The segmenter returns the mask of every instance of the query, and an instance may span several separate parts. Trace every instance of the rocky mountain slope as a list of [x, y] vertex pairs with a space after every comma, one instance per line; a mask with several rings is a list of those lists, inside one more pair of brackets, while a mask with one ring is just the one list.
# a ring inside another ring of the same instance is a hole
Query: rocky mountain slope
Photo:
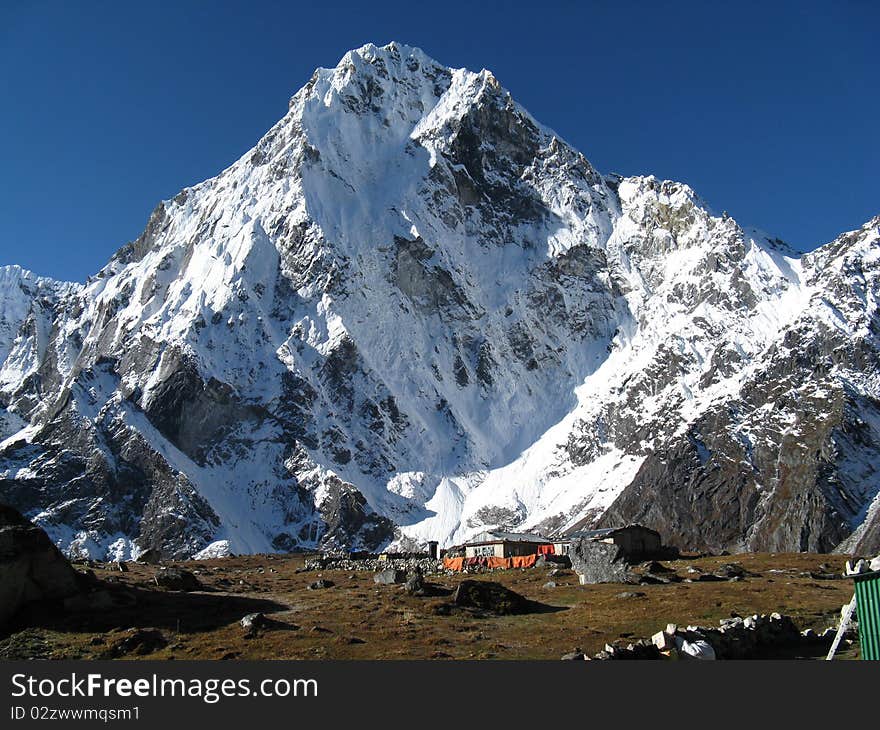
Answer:
[[490, 527], [557, 531], [573, 525], [640, 520], [680, 547], [768, 550], [870, 550], [880, 548], [880, 397], [877, 306], [880, 217], [805, 256], [708, 208], [688, 186], [649, 177], [604, 177], [580, 154], [516, 104], [491, 73], [445, 68], [415, 48], [392, 44], [349, 51], [334, 69], [319, 69], [290, 102], [288, 112], [249, 152], [222, 173], [158, 205], [141, 237], [124, 247], [84, 286], [53, 283], [8, 266], [0, 299], [0, 498], [31, 516], [68, 552], [125, 558], [151, 546], [173, 557], [314, 547], [375, 547], [434, 539], [448, 545]]

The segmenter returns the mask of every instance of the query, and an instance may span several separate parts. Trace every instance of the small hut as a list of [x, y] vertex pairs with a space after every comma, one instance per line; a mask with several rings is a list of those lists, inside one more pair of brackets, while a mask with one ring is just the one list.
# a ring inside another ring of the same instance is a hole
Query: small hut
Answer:
[[582, 539], [616, 545], [619, 549], [619, 554], [630, 561], [649, 558], [657, 556], [662, 548], [662, 542], [660, 534], [654, 530], [637, 524], [632, 524], [620, 527], [585, 530], [576, 530], [554, 540], [557, 554], [568, 554], [571, 543]]
[[504, 558], [537, 554], [546, 550], [545, 546], [552, 546], [552, 541], [541, 536], [533, 534], [496, 531], [489, 531], [478, 534], [464, 545], [466, 558], [481, 557], [491, 557]]

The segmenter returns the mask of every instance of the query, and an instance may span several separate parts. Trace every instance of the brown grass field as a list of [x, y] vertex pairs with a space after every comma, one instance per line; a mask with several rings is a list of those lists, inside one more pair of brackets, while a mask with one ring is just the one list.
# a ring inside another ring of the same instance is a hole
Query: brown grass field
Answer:
[[[846, 556], [807, 554], [745, 554], [733, 556], [690, 558], [664, 563], [685, 577], [688, 565], [706, 571], [725, 563], [738, 563], [758, 576], [735, 582], [686, 582], [658, 585], [605, 584], [582, 586], [570, 570], [553, 578], [558, 587], [545, 589], [548, 569], [502, 571], [465, 577], [498, 581], [544, 606], [525, 615], [480, 617], [462, 611], [438, 616], [433, 609], [449, 598], [407, 596], [400, 586], [375, 586], [370, 572], [301, 572], [303, 557], [258, 555], [175, 564], [197, 573], [207, 590], [189, 593], [160, 590], [153, 581], [157, 567], [130, 563], [125, 574], [108, 565], [95, 568], [96, 577], [126, 586], [138, 597], [132, 608], [68, 615], [46, 608], [25, 613], [0, 638], [0, 658], [98, 659], [133, 628], [156, 628], [167, 638], [167, 646], [143, 654], [129, 653], [124, 658], [185, 659], [556, 659], [576, 646], [591, 654], [617, 639], [649, 637], [668, 623], [712, 625], [735, 612], [742, 616], [776, 611], [793, 616], [800, 629], [835, 626], [841, 606], [853, 595], [852, 581], [810, 577], [810, 572], [842, 573]], [[245, 614], [263, 611], [274, 624], [250, 639], [238, 623]], [[452, 590], [463, 577], [459, 575], [434, 575], [427, 580]], [[306, 587], [319, 577], [335, 582], [333, 587], [316, 591]], [[640, 592], [644, 596], [620, 597], [622, 592]], [[854, 646], [843, 655], [858, 655]]]

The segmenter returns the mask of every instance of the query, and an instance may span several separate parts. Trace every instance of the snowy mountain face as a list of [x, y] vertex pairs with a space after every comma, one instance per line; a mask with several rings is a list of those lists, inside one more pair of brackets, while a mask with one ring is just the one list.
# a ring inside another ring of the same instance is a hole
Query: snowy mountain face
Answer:
[[490, 73], [448, 69], [413, 48], [392, 44], [353, 50], [333, 69], [320, 69], [291, 100], [288, 112], [252, 150], [221, 174], [160, 204], [139, 239], [124, 247], [85, 286], [57, 284], [12, 267], [0, 270], [0, 498], [35, 518], [68, 553], [126, 558], [152, 547], [170, 557], [315, 548], [409, 546], [430, 539], [452, 544], [488, 528], [556, 532], [574, 525], [642, 521], [682, 548], [776, 550], [880, 549], [880, 376], [878, 300], [880, 217], [805, 256], [709, 210], [688, 186], [651, 177], [609, 178], [515, 103]]

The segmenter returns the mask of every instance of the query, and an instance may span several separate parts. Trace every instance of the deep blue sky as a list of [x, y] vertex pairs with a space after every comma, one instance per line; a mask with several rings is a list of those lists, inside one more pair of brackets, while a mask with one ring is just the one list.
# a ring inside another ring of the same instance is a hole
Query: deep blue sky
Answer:
[[426, 2], [164, 2], [68, 2], [0, 0], [0, 264], [18, 263], [41, 274], [81, 280], [101, 267], [116, 248], [140, 234], [156, 202], [220, 171], [249, 148], [285, 112], [288, 99], [319, 66], [333, 66], [350, 47], [396, 40], [418, 46], [447, 66], [491, 69], [519, 102], [583, 152], [601, 172], [654, 175], [689, 182], [716, 211], [727, 210], [742, 223], [759, 226], [804, 250], [829, 240], [880, 212], [878, 177], [880, 166], [880, 4], [871, 0], [783, 3], [565, 2], [501, 3], [449, 0]]

